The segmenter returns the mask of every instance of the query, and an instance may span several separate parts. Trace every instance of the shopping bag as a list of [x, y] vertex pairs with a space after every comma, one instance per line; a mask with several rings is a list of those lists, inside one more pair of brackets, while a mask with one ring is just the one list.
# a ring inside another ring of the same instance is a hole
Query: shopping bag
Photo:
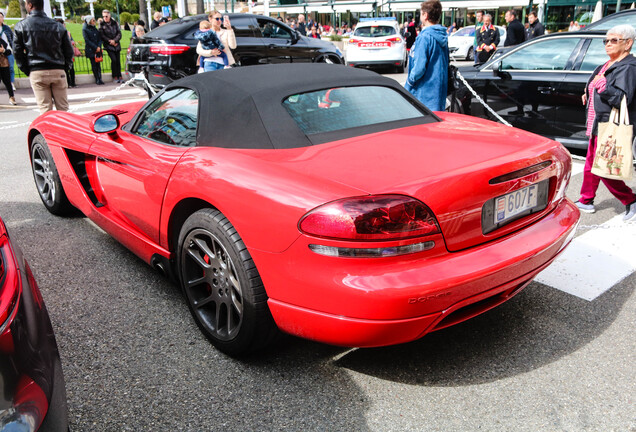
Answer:
[[102, 52], [99, 52], [95, 54], [95, 62], [98, 63], [99, 63], [103, 61], [103, 57]]
[[613, 108], [608, 121], [599, 123], [597, 145], [593, 165], [591, 171], [594, 174], [608, 179], [627, 180], [631, 179], [633, 171], [633, 155], [632, 150], [633, 128], [629, 123], [626, 99], [627, 98], [623, 97], [620, 109]]

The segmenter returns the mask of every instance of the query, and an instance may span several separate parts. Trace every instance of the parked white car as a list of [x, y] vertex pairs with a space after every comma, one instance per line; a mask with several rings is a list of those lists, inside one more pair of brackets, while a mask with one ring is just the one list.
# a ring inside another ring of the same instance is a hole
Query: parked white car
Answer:
[[[468, 26], [461, 28], [456, 32], [449, 36], [448, 41], [450, 57], [468, 60], [474, 60], [474, 50], [475, 26]], [[506, 36], [506, 29], [501, 26], [494, 26], [499, 30], [500, 40], [498, 47], [503, 47]]]
[[406, 42], [400, 34], [399, 27], [397, 21], [394, 17], [386, 17], [388, 18], [361, 19], [347, 44], [345, 56], [347, 66], [357, 66], [390, 65], [395, 66], [398, 72], [404, 72], [407, 60]]

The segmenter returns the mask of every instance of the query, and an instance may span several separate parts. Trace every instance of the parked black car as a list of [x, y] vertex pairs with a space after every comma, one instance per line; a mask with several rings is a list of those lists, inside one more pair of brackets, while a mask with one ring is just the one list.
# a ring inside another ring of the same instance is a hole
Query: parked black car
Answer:
[[[303, 36], [280, 21], [264, 16], [249, 14], [228, 14], [236, 37], [237, 48], [232, 50], [233, 56], [239, 66], [273, 63], [318, 62], [344, 64], [343, 55], [332, 43]], [[133, 38], [127, 54], [127, 70], [131, 73], [143, 72], [151, 85], [160, 88], [175, 80], [196, 73], [198, 69], [196, 47], [198, 42], [194, 37], [194, 33], [198, 30], [200, 21], [207, 20], [207, 14], [179, 18], [157, 28], [140, 38]]]
[[[606, 32], [594, 31], [557, 33], [529, 40], [522, 44], [478, 67], [460, 67], [459, 71], [482, 98], [502, 117], [516, 127], [558, 140], [567, 147], [586, 149], [588, 143], [585, 124], [586, 114], [581, 98], [586, 83], [594, 69], [608, 60], [603, 43]], [[494, 116], [483, 107], [466, 87], [461, 84], [457, 94], [464, 113], [495, 120]]]
[[68, 431], [67, 407], [65, 387], [59, 354], [49, 316], [38, 287], [31, 271], [19, 248], [12, 244], [3, 221], [0, 218], [0, 388], [3, 392], [0, 396], [0, 431]]

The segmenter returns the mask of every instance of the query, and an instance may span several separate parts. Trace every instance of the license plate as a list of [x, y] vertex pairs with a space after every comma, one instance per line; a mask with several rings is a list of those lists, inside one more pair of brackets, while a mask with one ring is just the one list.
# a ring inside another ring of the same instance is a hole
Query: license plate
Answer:
[[392, 43], [388, 42], [360, 42], [359, 44], [358, 42], [358, 47], [363, 48], [381, 48], [390, 47]]
[[495, 202], [494, 223], [499, 224], [513, 218], [519, 214], [524, 212], [537, 206], [538, 195], [538, 184], [529, 186], [496, 198]]

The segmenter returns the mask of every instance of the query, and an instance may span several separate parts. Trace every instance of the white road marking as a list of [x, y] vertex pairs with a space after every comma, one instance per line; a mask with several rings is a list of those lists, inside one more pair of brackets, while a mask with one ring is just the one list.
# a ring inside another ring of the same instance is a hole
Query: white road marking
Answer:
[[571, 175], [574, 176], [582, 173], [584, 169], [584, 162], [575, 161], [574, 160], [572, 164]]
[[609, 220], [596, 229], [591, 230], [575, 238], [566, 250], [546, 269], [536, 277], [536, 281], [589, 301], [593, 300], [636, 271], [636, 254], [633, 249], [636, 242], [636, 223], [623, 223], [621, 214]]
[[[70, 94], [68, 96], [68, 101], [83, 100], [90, 100], [98, 97], [104, 95], [104, 92], [90, 92], [92, 93]], [[144, 90], [138, 89], [123, 89], [111, 95], [130, 95], [141, 96], [147, 94]], [[25, 103], [32, 104], [36, 102], [35, 97], [21, 97], [20, 99]]]
[[[147, 95], [146, 97], [129, 99], [123, 99], [102, 101], [91, 103], [86, 102], [78, 104], [71, 104], [70, 107], [72, 109], [77, 113], [79, 111], [87, 112], [98, 111], [94, 108], [103, 107], [114, 106], [133, 102], [146, 101], [148, 100]], [[39, 112], [38, 108], [31, 109], [35, 112]]]

